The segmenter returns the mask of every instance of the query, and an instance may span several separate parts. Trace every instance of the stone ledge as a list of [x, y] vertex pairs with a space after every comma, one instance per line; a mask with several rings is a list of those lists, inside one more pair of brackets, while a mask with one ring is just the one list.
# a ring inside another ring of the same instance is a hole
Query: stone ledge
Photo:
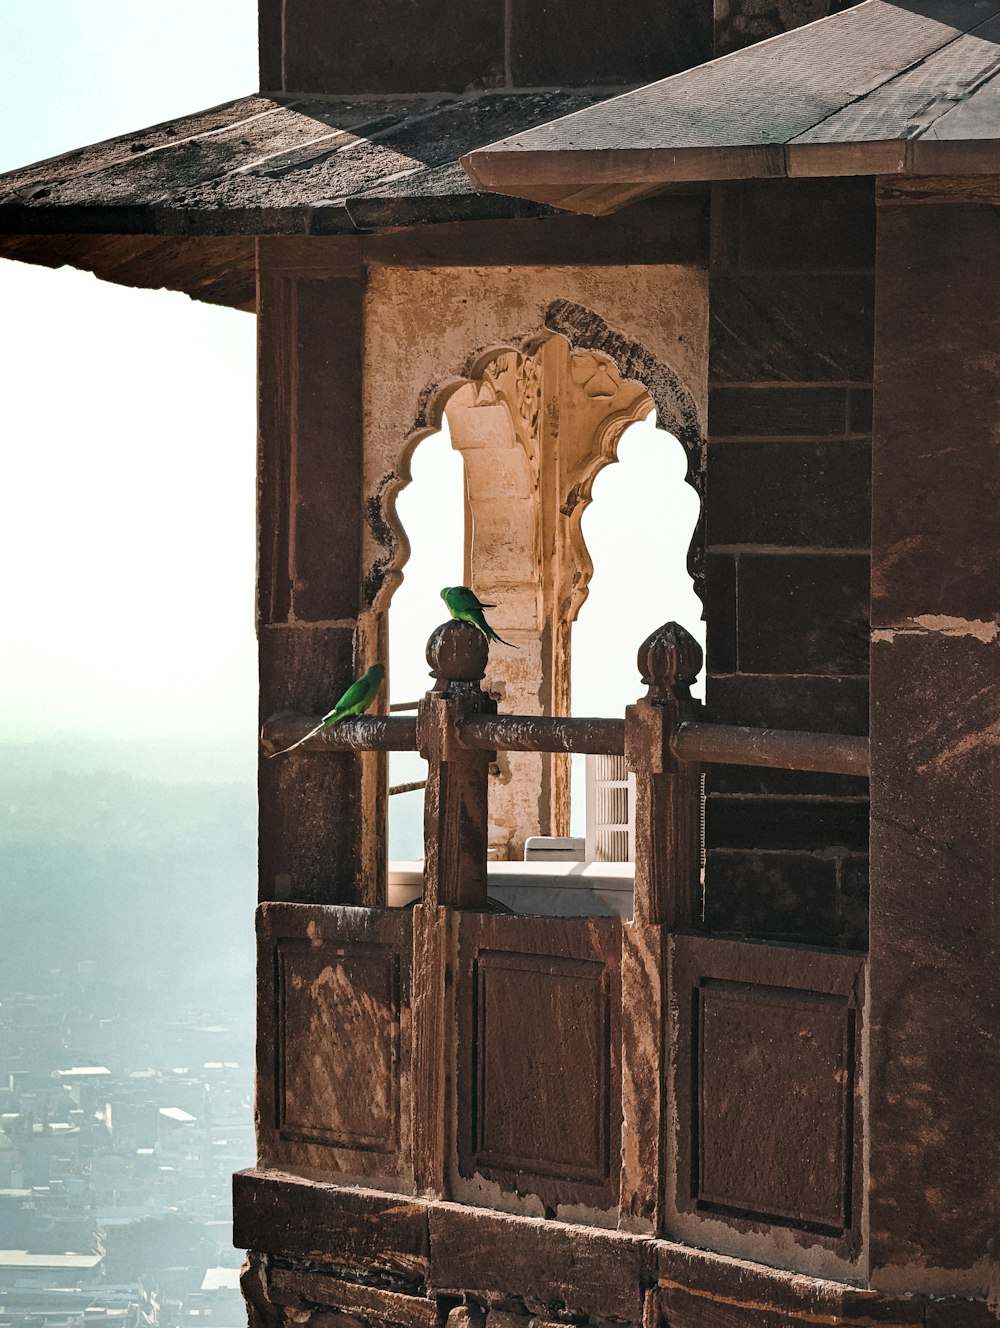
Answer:
[[251, 1328], [290, 1328], [321, 1317], [311, 1328], [399, 1325], [403, 1328], [433, 1328], [461, 1310], [473, 1328], [512, 1328], [508, 1320], [533, 1318], [580, 1324], [641, 1323], [651, 1328], [814, 1328], [818, 1325], [900, 1328], [995, 1328], [1000, 1321], [981, 1301], [886, 1295], [844, 1283], [810, 1277], [650, 1237], [522, 1217], [457, 1204], [315, 1181], [285, 1173], [248, 1170], [234, 1176], [234, 1242], [251, 1250], [243, 1282], [251, 1307]]

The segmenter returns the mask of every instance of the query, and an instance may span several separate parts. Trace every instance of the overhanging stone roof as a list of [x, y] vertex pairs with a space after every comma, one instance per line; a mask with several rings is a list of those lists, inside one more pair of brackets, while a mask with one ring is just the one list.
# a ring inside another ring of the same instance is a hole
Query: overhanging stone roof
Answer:
[[755, 177], [911, 174], [1000, 174], [1000, 0], [865, 0], [856, 7], [474, 151], [462, 161], [478, 187], [600, 215], [676, 182]]
[[518, 132], [593, 104], [610, 92], [583, 89], [324, 98], [257, 95], [78, 150], [0, 176], [0, 235], [128, 234], [162, 236], [292, 234], [334, 235], [431, 222], [537, 215], [547, 208], [477, 192], [458, 163], [460, 156], [503, 135]]

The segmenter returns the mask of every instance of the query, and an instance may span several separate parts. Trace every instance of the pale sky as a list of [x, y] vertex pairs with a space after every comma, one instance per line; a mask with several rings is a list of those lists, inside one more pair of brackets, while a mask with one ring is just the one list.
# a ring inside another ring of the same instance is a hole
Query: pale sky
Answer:
[[[0, 260], [0, 489], [6, 498], [0, 536], [6, 600], [0, 652], [0, 739], [194, 736], [226, 738], [246, 731], [252, 756], [256, 711], [253, 625], [255, 412], [253, 316], [196, 304], [182, 294], [130, 290], [69, 269], [55, 271]], [[0, 169], [4, 170], [244, 94], [257, 86], [255, 0], [176, 0], [164, 7], [127, 0], [0, 0]]]
[[[0, 740], [143, 737], [209, 741], [243, 735], [248, 769], [256, 737], [255, 647], [253, 637], [255, 397], [254, 319], [246, 314], [199, 305], [180, 294], [121, 288], [69, 269], [54, 271], [0, 260], [0, 485], [7, 499], [0, 538], [7, 593], [0, 661]], [[125, 0], [0, 0], [0, 171], [226, 100], [256, 87], [256, 4], [251, 0], [176, 0], [168, 7]], [[700, 634], [699, 609], [683, 567], [697, 502], [684, 483], [681, 445], [647, 423], [633, 427], [620, 446], [621, 464], [601, 472], [583, 527], [597, 570], [574, 637], [574, 712], [616, 714], [639, 693], [634, 653], [644, 634], [671, 616]], [[394, 611], [393, 699], [410, 700], [427, 686], [423, 642], [441, 617], [439, 586], [461, 579], [460, 462], [441, 437], [423, 443], [414, 457], [414, 483], [398, 504], [414, 550]], [[679, 497], [666, 508], [663, 485]]]

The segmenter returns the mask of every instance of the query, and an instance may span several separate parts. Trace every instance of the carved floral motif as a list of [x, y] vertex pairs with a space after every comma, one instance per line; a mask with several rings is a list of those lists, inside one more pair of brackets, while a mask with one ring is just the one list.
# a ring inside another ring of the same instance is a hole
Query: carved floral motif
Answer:
[[582, 389], [587, 397], [593, 399], [611, 399], [617, 395], [621, 387], [621, 380], [612, 362], [601, 356], [592, 353], [574, 352], [570, 359], [570, 370], [573, 381]]

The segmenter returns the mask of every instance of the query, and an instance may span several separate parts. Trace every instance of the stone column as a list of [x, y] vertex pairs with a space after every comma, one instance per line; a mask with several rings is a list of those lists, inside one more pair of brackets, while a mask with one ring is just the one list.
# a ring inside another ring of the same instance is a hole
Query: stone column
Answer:
[[[357, 248], [352, 241], [276, 238], [258, 242], [259, 434], [259, 557], [258, 602], [261, 719], [285, 710], [322, 714], [377, 654], [377, 643], [368, 642], [359, 628], [360, 599], [362, 343], [363, 283]], [[260, 763], [260, 899], [373, 904], [381, 897], [384, 803], [375, 786], [379, 757], [359, 759], [352, 755], [297, 752]]]
[[995, 191], [962, 192], [963, 181], [883, 182], [878, 216], [873, 493], [871, 863], [871, 923], [868, 1081], [870, 1158], [869, 1197], [871, 1281], [879, 1288], [999, 1296], [1000, 1122], [1000, 889], [997, 852], [1000, 809], [1000, 556], [1000, 429], [1000, 248]]

